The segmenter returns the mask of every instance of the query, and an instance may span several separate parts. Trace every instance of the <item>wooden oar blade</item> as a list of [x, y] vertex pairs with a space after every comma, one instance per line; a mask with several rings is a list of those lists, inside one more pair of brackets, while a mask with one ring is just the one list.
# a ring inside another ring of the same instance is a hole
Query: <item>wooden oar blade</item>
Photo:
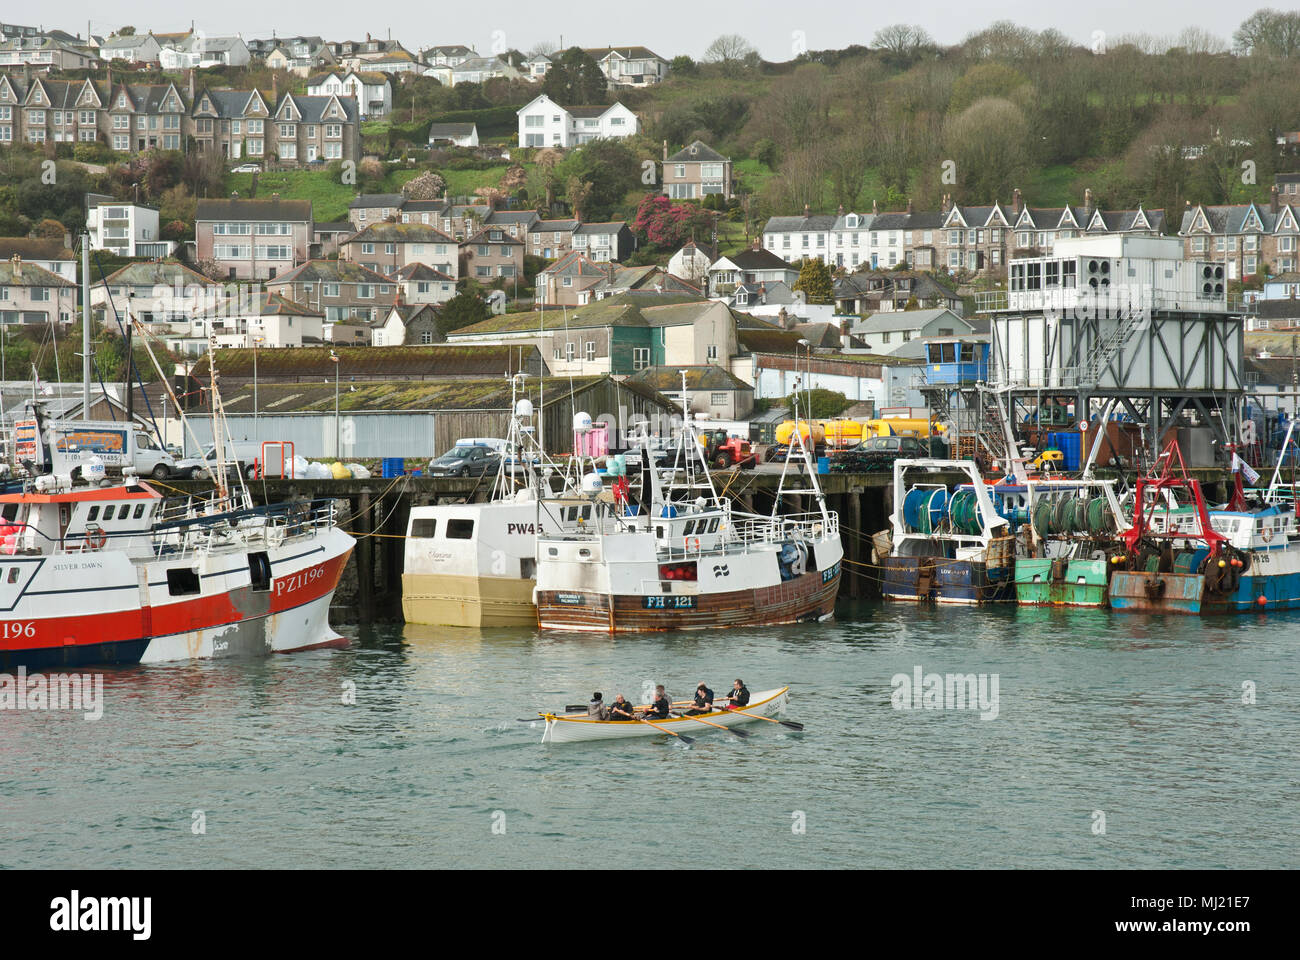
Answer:
[[805, 729], [802, 723], [791, 721], [782, 720], [779, 721], [782, 725], [797, 731], [802, 731]]

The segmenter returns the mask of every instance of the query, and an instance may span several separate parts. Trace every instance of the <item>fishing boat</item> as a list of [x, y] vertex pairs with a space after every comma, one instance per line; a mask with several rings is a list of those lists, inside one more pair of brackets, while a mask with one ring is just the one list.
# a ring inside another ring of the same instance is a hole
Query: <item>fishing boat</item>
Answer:
[[1014, 580], [1017, 602], [1021, 605], [1077, 606], [1098, 607], [1109, 605], [1108, 586], [1114, 566], [1111, 561], [1120, 544], [1119, 533], [1129, 526], [1111, 480], [1029, 477], [1022, 483], [998, 484], [994, 502], [1005, 502], [1008, 495], [1023, 495], [1023, 506], [1016, 507], [1021, 554], [1015, 559]]
[[[1015, 600], [1014, 581], [1016, 546], [1011, 519], [1003, 514], [1014, 510], [1025, 494], [1006, 490], [1002, 496], [1008, 498], [1001, 511], [995, 505], [991, 485], [986, 483], [973, 461], [928, 459], [899, 459], [894, 463], [892, 527], [873, 538], [882, 579], [881, 590], [885, 600], [963, 604], [985, 604]], [[956, 486], [950, 493], [947, 483], [936, 481], [934, 474], [964, 474], [968, 482]]]
[[[564, 491], [575, 486], [571, 474], [580, 468], [573, 464], [561, 470], [546, 455], [533, 425], [534, 406], [524, 393], [524, 374], [512, 376], [512, 413], [492, 489], [486, 501], [412, 507], [405, 542], [402, 592], [403, 616], [408, 623], [469, 627], [536, 626], [534, 599], [537, 536], [540, 530], [537, 499], [557, 481]], [[557, 522], [578, 526], [593, 521], [592, 503], [569, 499]]]
[[700, 715], [696, 718], [673, 716], [663, 720], [629, 721], [604, 721], [592, 719], [584, 714], [561, 714], [539, 713], [539, 718], [546, 722], [541, 743], [552, 744], [644, 737], [680, 733], [691, 735], [707, 730], [710, 723], [728, 728], [758, 721], [763, 717], [774, 718], [784, 713], [788, 699], [788, 686], [753, 694], [749, 704], [740, 711], [723, 709]]
[[[536, 616], [542, 629], [606, 632], [639, 632], [749, 625], [756, 626], [826, 620], [833, 616], [843, 555], [837, 515], [828, 510], [808, 448], [798, 430], [793, 432], [770, 516], [735, 511], [730, 500], [719, 494], [698, 441], [698, 425], [688, 412], [683, 378], [683, 422], [669, 467], [656, 469], [648, 430], [640, 430], [641, 467], [637, 484], [622, 477], [607, 499], [599, 474], [584, 475], [582, 489], [595, 513], [594, 522], [579, 529], [565, 528], [560, 521], [573, 502], [544, 499], [538, 504], [542, 523], [537, 542]], [[787, 515], [780, 513], [785, 496], [813, 496], [817, 510]], [[805, 487], [786, 486], [798, 472]]]
[[[329, 605], [353, 546], [353, 539], [338, 528], [333, 500], [253, 506], [241, 476], [237, 492], [226, 488], [226, 471], [219, 466], [213, 473], [215, 489], [207, 498], [165, 497], [154, 487], [131, 476], [109, 485], [101, 462], [88, 457], [74, 474], [49, 473], [27, 478], [23, 491], [0, 496], [0, 669], [122, 664], [258, 655], [346, 644], [329, 626]], [[214, 412], [221, 412], [214, 381]], [[224, 446], [217, 427], [218, 451]]]
[[[1112, 558], [1118, 568], [1111, 578], [1110, 601], [1114, 610], [1201, 614], [1295, 609], [1300, 606], [1300, 536], [1294, 504], [1286, 504], [1281, 496], [1280, 468], [1292, 439], [1290, 429], [1267, 494], [1253, 505], [1246, 500], [1241, 478], [1246, 466], [1234, 455], [1234, 495], [1225, 508], [1210, 509], [1199, 481], [1189, 476], [1177, 444], [1172, 442], [1161, 455], [1150, 475], [1138, 479], [1131, 527], [1124, 533], [1124, 551]], [[1180, 503], [1175, 495], [1182, 493], [1185, 502]]]

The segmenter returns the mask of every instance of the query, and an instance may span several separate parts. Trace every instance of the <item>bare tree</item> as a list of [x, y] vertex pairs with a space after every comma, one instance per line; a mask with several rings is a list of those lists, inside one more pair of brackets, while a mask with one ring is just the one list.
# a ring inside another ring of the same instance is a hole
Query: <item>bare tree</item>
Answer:
[[1239, 53], [1255, 55], [1290, 57], [1300, 53], [1300, 12], [1282, 12], [1266, 8], [1257, 11], [1244, 21], [1234, 34], [1235, 47]]
[[883, 28], [874, 35], [871, 46], [876, 49], [882, 50], [902, 58], [913, 58], [926, 49], [935, 45], [931, 36], [921, 26], [904, 24], [895, 24]]
[[744, 38], [736, 34], [725, 34], [716, 38], [705, 51], [704, 61], [720, 65], [727, 73], [733, 73], [743, 66], [753, 62], [757, 55], [755, 48]]

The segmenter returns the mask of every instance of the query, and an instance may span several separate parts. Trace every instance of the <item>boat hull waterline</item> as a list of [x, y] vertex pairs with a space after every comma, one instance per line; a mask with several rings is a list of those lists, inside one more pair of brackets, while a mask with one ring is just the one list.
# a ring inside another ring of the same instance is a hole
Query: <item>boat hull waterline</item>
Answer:
[[[697, 733], [709, 731], [708, 725], [686, 717], [677, 717], [643, 723], [635, 721], [601, 721], [579, 716], [569, 717], [551, 715], [545, 717], [546, 726], [541, 743], [551, 744], [607, 740], [666, 735], [665, 729], [693, 736]], [[775, 717], [785, 712], [788, 700], [788, 687], [755, 693], [743, 711], [762, 717]], [[699, 715], [701, 719], [726, 727], [738, 726], [742, 724], [761, 722], [755, 717], [728, 710]]]

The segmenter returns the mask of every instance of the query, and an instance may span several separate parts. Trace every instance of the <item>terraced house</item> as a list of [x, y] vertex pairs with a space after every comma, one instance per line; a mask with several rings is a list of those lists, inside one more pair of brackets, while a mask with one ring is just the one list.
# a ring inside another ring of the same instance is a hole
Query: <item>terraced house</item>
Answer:
[[458, 275], [459, 248], [454, 239], [431, 226], [419, 223], [380, 223], [370, 225], [339, 245], [343, 259], [358, 263], [369, 269], [388, 276], [394, 275], [398, 270], [411, 264], [423, 264], [454, 280]]
[[370, 324], [378, 321], [381, 311], [386, 311], [393, 301], [396, 282], [359, 264], [345, 261], [312, 260], [267, 282], [267, 289], [297, 303], [314, 308], [325, 317], [326, 339], [330, 338], [330, 324], [354, 321]]
[[76, 314], [77, 302], [77, 284], [33, 264], [24, 263], [20, 257], [15, 256], [8, 261], [0, 262], [0, 324], [34, 324], [70, 323]]
[[196, 97], [192, 114], [195, 148], [202, 150], [214, 150], [231, 159], [264, 160], [270, 158], [288, 165], [302, 165], [322, 161], [359, 159], [359, 112], [355, 101], [349, 97], [285, 95], [273, 107], [258, 90], [205, 90]]
[[474, 278], [482, 282], [502, 278], [517, 278], [523, 274], [524, 239], [512, 237], [507, 230], [494, 225], [483, 229], [460, 243], [461, 275]]
[[1179, 234], [1184, 243], [1185, 256], [1190, 259], [1226, 261], [1230, 280], [1265, 275], [1280, 275], [1296, 269], [1300, 216], [1300, 207], [1281, 203], [1276, 185], [1269, 204], [1220, 205], [1216, 206], [1198, 205], [1184, 212]]
[[103, 91], [91, 81], [56, 81], [34, 76], [29, 81], [15, 75], [0, 75], [0, 145], [15, 142], [97, 142], [103, 122]]
[[275, 196], [269, 199], [200, 200], [196, 212], [196, 248], [198, 259], [215, 261], [220, 271], [232, 279], [271, 279], [288, 272], [307, 261], [314, 236], [311, 201], [281, 200]]

